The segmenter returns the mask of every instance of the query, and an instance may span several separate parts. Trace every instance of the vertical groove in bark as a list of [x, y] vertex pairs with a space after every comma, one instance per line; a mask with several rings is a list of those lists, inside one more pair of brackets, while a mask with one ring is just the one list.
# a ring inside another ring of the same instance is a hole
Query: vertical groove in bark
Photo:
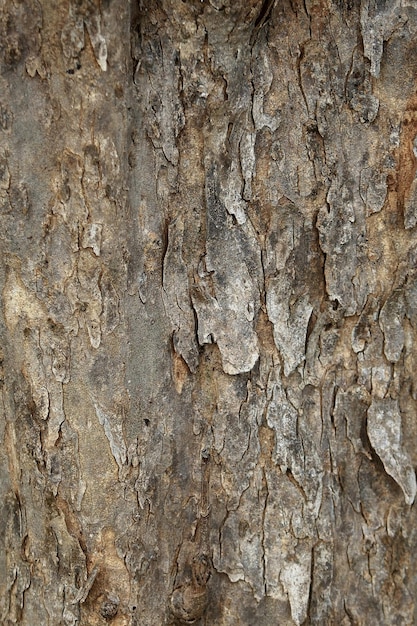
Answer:
[[5, 624], [126, 625], [182, 624], [410, 624], [415, 622], [415, 463], [416, 217], [415, 60], [417, 15], [412, 3], [328, 0], [267, 2], [74, 0], [58, 3], [0, 1], [0, 219], [2, 308], [0, 458], [0, 621]]

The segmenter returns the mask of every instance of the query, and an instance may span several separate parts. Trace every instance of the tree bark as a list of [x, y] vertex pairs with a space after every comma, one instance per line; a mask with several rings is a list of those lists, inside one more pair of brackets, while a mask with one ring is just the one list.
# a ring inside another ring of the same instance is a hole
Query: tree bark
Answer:
[[417, 8], [408, 0], [182, 0], [0, 0], [0, 194], [2, 385], [0, 432], [0, 620], [2, 624], [151, 626], [196, 623], [204, 626], [417, 624], [416, 512], [417, 354], [417, 98], [416, 94]]

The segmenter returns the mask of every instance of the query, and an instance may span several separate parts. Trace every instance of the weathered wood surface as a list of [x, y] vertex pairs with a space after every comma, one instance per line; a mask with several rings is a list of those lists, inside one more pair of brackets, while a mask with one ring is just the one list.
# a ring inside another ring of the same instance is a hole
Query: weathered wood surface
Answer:
[[149, 626], [195, 622], [204, 625], [408, 625], [416, 623], [417, 571], [413, 554], [417, 547], [416, 488], [417, 177], [417, 8], [413, 0], [248, 0], [101, 0], [0, 0], [0, 191], [2, 400], [0, 404], [0, 622], [6, 626], [81, 625]]

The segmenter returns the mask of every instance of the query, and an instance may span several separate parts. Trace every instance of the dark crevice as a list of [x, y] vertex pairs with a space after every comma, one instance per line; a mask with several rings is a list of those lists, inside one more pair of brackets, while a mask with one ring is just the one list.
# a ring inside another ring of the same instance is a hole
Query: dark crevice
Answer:
[[262, 4], [260, 12], [256, 20], [254, 25], [256, 30], [260, 28], [269, 20], [271, 15], [272, 9], [275, 3], [275, 0], [264, 0], [263, 4]]

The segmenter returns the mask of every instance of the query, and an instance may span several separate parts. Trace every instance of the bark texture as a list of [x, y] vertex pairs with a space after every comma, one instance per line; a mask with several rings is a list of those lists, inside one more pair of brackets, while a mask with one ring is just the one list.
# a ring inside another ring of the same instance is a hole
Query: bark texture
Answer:
[[416, 513], [417, 411], [417, 238], [417, 8], [414, 0], [100, 0], [0, 0], [0, 195], [2, 384], [0, 432], [0, 622], [6, 626], [95, 626], [216, 625], [405, 625], [417, 623]]

